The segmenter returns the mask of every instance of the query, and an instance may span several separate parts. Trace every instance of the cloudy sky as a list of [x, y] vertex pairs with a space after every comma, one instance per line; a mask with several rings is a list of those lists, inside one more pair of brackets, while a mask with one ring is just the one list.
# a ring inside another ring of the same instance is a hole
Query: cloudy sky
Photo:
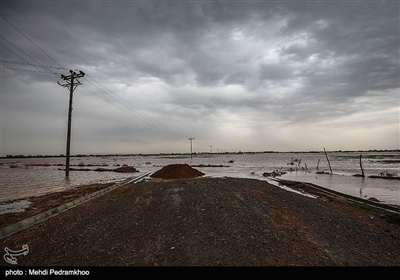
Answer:
[[69, 92], [60, 74], [69, 75], [69, 70], [85, 72], [73, 95], [71, 154], [146, 153], [190, 153], [190, 137], [194, 137], [193, 152], [282, 151], [399, 149], [400, 82], [399, 33], [399, 1], [53, 1], [13, 1], [1, 1], [1, 155], [65, 155], [66, 147]]

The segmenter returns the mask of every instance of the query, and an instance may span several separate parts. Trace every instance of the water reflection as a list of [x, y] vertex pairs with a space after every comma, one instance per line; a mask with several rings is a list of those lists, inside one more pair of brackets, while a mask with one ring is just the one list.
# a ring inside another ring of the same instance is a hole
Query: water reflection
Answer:
[[362, 180], [361, 181], [360, 189], [359, 194], [360, 194], [360, 198], [363, 198], [363, 192], [362, 192], [365, 185], [365, 177], [361, 177]]
[[[71, 166], [78, 167], [82, 166], [93, 169], [97, 166], [106, 166], [110, 168], [125, 164], [136, 168], [140, 173], [129, 173], [82, 171], [71, 171], [67, 179], [64, 168], [65, 158], [36, 158], [14, 159], [0, 159], [0, 201], [15, 199], [69, 189], [84, 184], [113, 182], [135, 177], [148, 172], [152, 173], [169, 164], [178, 163], [186, 163], [190, 165], [220, 165], [225, 167], [196, 167], [208, 176], [213, 177], [234, 177], [264, 179], [263, 173], [275, 170], [288, 172], [281, 179], [300, 181], [312, 183], [354, 196], [367, 197], [374, 197], [381, 201], [392, 204], [400, 204], [400, 189], [398, 180], [389, 180], [355, 177], [351, 176], [359, 172], [359, 153], [347, 153], [330, 155], [330, 163], [334, 174], [316, 174], [314, 170], [304, 167], [317, 166], [319, 170], [329, 170], [324, 153], [265, 153], [243, 154], [212, 154], [197, 155], [192, 158], [185, 155], [146, 156], [118, 156], [96, 157], [73, 157], [70, 162]], [[377, 175], [382, 172], [389, 172], [395, 174], [400, 174], [400, 167], [395, 164], [388, 164], [381, 156], [380, 160], [364, 161], [363, 166], [366, 175]], [[291, 159], [297, 159], [296, 164], [290, 165]], [[400, 157], [399, 153], [392, 154]], [[363, 159], [367, 158], [363, 153]]]

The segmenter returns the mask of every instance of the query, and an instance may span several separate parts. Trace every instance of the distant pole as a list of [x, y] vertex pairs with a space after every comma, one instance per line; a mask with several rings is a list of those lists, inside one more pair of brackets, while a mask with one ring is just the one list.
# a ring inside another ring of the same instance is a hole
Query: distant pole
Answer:
[[332, 174], [332, 171], [329, 159], [326, 151], [324, 147], [324, 150], [328, 163], [331, 174]]
[[212, 149], [213, 145], [210, 145], [211, 151], [211, 155], [212, 153]]
[[190, 150], [191, 160], [192, 158], [192, 140], [196, 139], [191, 137], [187, 139], [190, 140]]
[[362, 158], [362, 154], [360, 154], [360, 157], [359, 162], [362, 173], [362, 177], [365, 177], [364, 171], [362, 165], [362, 161], [361, 160]]
[[72, 107], [72, 105], [73, 93], [77, 86], [82, 84], [76, 79], [82, 77], [86, 74], [85, 73], [79, 70], [79, 74], [71, 70], [70, 71], [71, 74], [67, 76], [61, 74], [61, 78], [67, 82], [66, 84], [60, 84], [58, 81], [58, 84], [69, 89], [70, 93], [69, 100], [68, 121], [67, 136], [66, 159], [66, 163], [65, 176], [69, 178], [69, 169], [70, 163], [69, 165], [70, 157], [70, 147], [71, 129]]

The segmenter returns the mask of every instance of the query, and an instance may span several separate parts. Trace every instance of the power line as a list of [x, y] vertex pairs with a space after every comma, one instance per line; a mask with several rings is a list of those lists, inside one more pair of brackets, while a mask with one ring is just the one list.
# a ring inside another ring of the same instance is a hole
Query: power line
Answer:
[[[102, 99], [108, 103], [123, 111], [128, 114], [146, 123], [149, 125], [154, 127], [158, 129], [173, 135], [181, 137], [180, 136], [169, 131], [161, 127], [158, 127], [153, 124], [148, 122], [145, 120], [141, 118], [136, 115], [133, 114], [129, 111], [125, 110], [125, 109], [118, 106], [114, 103], [113, 103], [102, 97], [94, 92], [83, 86], [81, 87], [85, 89], [88, 91], [93, 94]], [[119, 102], [119, 103], [123, 104], [120, 102]]]
[[[167, 127], [167, 129], [172, 131], [175, 132], [170, 134], [179, 135], [185, 137], [187, 137], [186, 136], [164, 125], [148, 116], [132, 105], [117, 95], [116, 95], [118, 98], [122, 100], [140, 114], [157, 125], [157, 127], [160, 126]], [[27, 39], [33, 44], [60, 67], [60, 69], [64, 69], [66, 70], [68, 69], [64, 68], [51, 57], [43, 50], [29, 38], [20, 30], [2, 15], [0, 15], [4, 20], [5, 20], [19, 32]], [[112, 92], [111, 91], [91, 77], [92, 76], [86, 75], [90, 78], [106, 89], [110, 92]], [[8, 42], [11, 43], [3, 37], [1, 36], [3, 38]], [[95, 86], [93, 83], [91, 84]]]
[[[13, 51], [8, 48], [2, 44], [0, 42], [1, 47], [2, 46], [17, 56], [28, 63], [30, 62], [28, 62], [23, 58], [19, 55], [17, 54]], [[53, 81], [58, 82], [52, 78], [44, 73], [43, 74]], [[38, 67], [34, 67], [38, 70], [40, 70], [36, 68]]]
[[[42, 67], [46, 68], [47, 67], [43, 65], [31, 56], [16, 46], [8, 40], [2, 36], [0, 34], [0, 38], [1, 38], [6, 41], [11, 45], [27, 56], [33, 60], [37, 63], [38, 63], [39, 66]], [[4, 44], [3, 46], [5, 47]]]
[[50, 68], [62, 70], [69, 70], [68, 68], [64, 68], [60, 67], [50, 66], [39, 64], [34, 64], [25, 62], [14, 61], [10, 60], [2, 59], [2, 63], [14, 64], [19, 65], [25, 65], [29, 66], [38, 67]]
[[59, 64], [44, 51], [29, 38], [21, 31], [8, 20], [2, 15], [0, 14], [1, 17], [5, 20], [19, 32], [34, 45], [48, 57], [60, 67], [63, 67]]
[[[113, 105], [119, 109], [144, 122], [154, 127], [162, 130], [175, 136], [183, 136], [178, 132], [174, 133], [163, 128], [158, 126], [162, 125], [161, 123], [157, 126], [150, 123], [146, 121], [141, 118], [129, 113], [129, 112], [114, 104], [105, 99], [91, 91], [85, 87], [82, 87], [98, 97]], [[34, 64], [27, 62], [22, 62], [7, 60], [2, 59], [2, 62], [20, 65], [25, 65], [35, 67], [55, 68], [58, 69], [66, 69], [68, 68], [58, 67], [47, 66], [40, 64]], [[27, 71], [46, 73], [53, 73], [51, 72], [46, 72], [38, 70], [34, 70], [22, 69], [8, 67], [2, 66], [2, 68], [14, 70]], [[91, 84], [111, 97], [118, 102], [124, 105], [123, 103], [119, 101], [113, 96], [103, 90], [90, 81], [86, 80]], [[145, 114], [139, 111], [137, 112], [141, 114], [147, 118], [155, 123], [159, 123], [158, 122], [145, 115]], [[26, 60], [5, 46], [1, 44], [4, 47], [16, 55], [20, 58], [26, 61]], [[116, 96], [130, 106], [138, 110], [132, 105], [117, 95]], [[114, 93], [108, 89], [104, 86], [97, 82], [93, 77], [89, 77], [94, 81], [112, 93]], [[20, 51], [30, 57], [29, 55], [20, 50]], [[36, 60], [31, 57], [35, 62]], [[53, 74], [59, 74], [58, 72]], [[20, 49], [15, 46], [17, 49]], [[54, 79], [51, 80], [55, 81]]]
[[59, 73], [55, 73], [47, 71], [43, 71], [30, 69], [25, 69], [15, 68], [3, 66], [1, 66], [1, 68], [13, 70], [24, 71], [34, 72], [45, 73], [51, 73], [57, 75], [61, 74]]
[[[87, 75], [92, 79], [111, 93], [114, 94], [112, 95], [111, 95], [100, 88], [91, 82], [87, 80], [86, 81], [90, 83], [97, 88], [110, 96], [118, 102], [128, 107], [133, 109], [138, 113], [148, 120], [152, 122], [154, 125], [151, 124], [143, 120], [141, 120], [153, 126], [161, 129], [168, 132], [169, 133], [179, 137], [186, 137], [186, 136], [161, 123], [142, 112], [139, 109], [132, 105], [128, 102], [120, 97], [104, 86], [99, 83], [91, 77]], [[124, 102], [125, 104], [117, 100], [114, 96], [114, 95], [118, 98]]]
[[[131, 108], [148, 120], [153, 123], [150, 123], [137, 116], [131, 115], [152, 126], [159, 129], [178, 137], [186, 137], [186, 136], [174, 130], [159, 122], [142, 112], [137, 108], [132, 105], [128, 102], [117, 95], [87, 74], [85, 75], [90, 78], [108, 91], [116, 96], [126, 104], [124, 104], [120, 101], [95, 85], [91, 82], [87, 80], [90, 83], [97, 88], [110, 96], [118, 102], [126, 106]], [[24, 65], [28, 65], [37, 68], [35, 67], [54, 68], [62, 70], [66, 70], [68, 69], [63, 67], [36, 44], [20, 30], [2, 15], [0, 16], [5, 20], [34, 45], [48, 57], [59, 66], [59, 68], [55, 67], [47, 66], [43, 65], [30, 56], [20, 49], [3, 37], [1, 37], [16, 48], [39, 64], [35, 65], [28, 62], [20, 56], [3, 45], [7, 49], [25, 61], [26, 63], [17, 62], [13, 62], [9, 60], [3, 60], [7, 63], [19, 64]], [[107, 103], [114, 104], [108, 101], [107, 101]], [[100, 97], [99, 95], [95, 94], [96, 96]], [[118, 108], [122, 110], [120, 107], [116, 106]], [[37, 72], [42, 72], [40, 71], [34, 71]], [[54, 81], [53, 79], [49, 77], [51, 79]]]

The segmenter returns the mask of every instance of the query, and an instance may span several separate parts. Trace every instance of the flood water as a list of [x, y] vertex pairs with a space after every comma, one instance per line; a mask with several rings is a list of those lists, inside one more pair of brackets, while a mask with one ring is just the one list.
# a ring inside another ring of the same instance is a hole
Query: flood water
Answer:
[[[273, 153], [209, 154], [185, 155], [117, 156], [101, 156], [70, 157], [70, 167], [95, 169], [100, 167], [111, 169], [124, 165], [134, 166], [139, 172], [135, 173], [100, 172], [92, 171], [70, 171], [68, 180], [66, 179], [64, 170], [59, 170], [65, 168], [65, 158], [60, 157], [48, 158], [12, 158], [0, 159], [0, 201], [17, 200], [32, 196], [42, 195], [51, 192], [67, 190], [84, 184], [97, 183], [116, 182], [135, 177], [148, 173], [153, 173], [166, 165], [177, 163], [186, 163], [205, 173], [205, 177], [230, 177], [249, 178], [270, 181], [263, 173], [275, 170], [285, 171], [287, 173], [277, 178], [312, 183], [334, 190], [354, 196], [366, 199], [373, 197], [384, 203], [400, 205], [400, 181], [383, 179], [367, 178], [371, 175], [389, 174], [395, 176], [400, 176], [400, 152], [343, 152], [327, 153], [333, 174], [315, 174], [316, 168], [331, 173], [325, 153]], [[353, 174], [361, 174], [360, 163], [360, 154], [362, 154], [362, 166], [366, 177], [354, 177]], [[224, 165], [221, 167], [196, 167], [196, 165]]]

